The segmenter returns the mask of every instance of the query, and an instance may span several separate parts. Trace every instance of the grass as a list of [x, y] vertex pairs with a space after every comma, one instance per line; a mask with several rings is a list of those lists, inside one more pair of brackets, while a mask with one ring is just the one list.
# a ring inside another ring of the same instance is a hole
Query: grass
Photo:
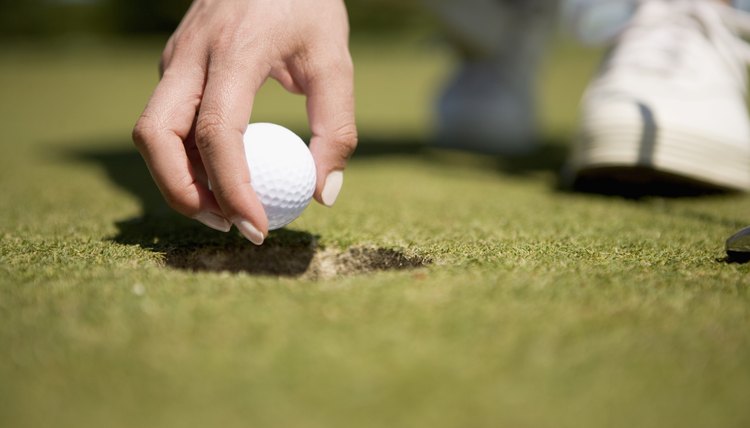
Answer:
[[[562, 44], [551, 53], [541, 77], [541, 114], [547, 143], [539, 156], [517, 162], [425, 150], [430, 100], [452, 61], [431, 44], [358, 43], [353, 48], [358, 71], [358, 114], [363, 143], [347, 172], [345, 190], [334, 210], [312, 207], [290, 229], [272, 235], [264, 249], [255, 250], [235, 234], [223, 235], [177, 217], [164, 207], [129, 139], [129, 131], [155, 83], [158, 47], [155, 43], [82, 41], [53, 47], [9, 46], [0, 51], [0, 115], [3, 129], [0, 184], [0, 426], [208, 426], [403, 427], [530, 426], [580, 427], [743, 426], [750, 424], [750, 311], [748, 265], [723, 263], [723, 239], [748, 221], [748, 196], [632, 200], [556, 191], [556, 175], [573, 132], [577, 99], [597, 61], [596, 53]], [[304, 131], [303, 101], [271, 86], [258, 99], [254, 121], [270, 120]], [[376, 269], [424, 264], [416, 269]]]

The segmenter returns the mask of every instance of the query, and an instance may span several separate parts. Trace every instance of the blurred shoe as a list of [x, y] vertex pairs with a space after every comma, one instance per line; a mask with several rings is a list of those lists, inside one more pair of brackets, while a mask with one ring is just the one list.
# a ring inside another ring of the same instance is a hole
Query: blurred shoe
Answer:
[[523, 155], [536, 149], [537, 135], [534, 88], [537, 66], [554, 15], [555, 3], [547, 0], [525, 1], [472, 0], [468, 1], [442, 0], [429, 0], [425, 3], [443, 20], [454, 43], [462, 58], [462, 64], [453, 79], [446, 86], [437, 103], [435, 147], [458, 149], [498, 155]]
[[648, 195], [650, 186], [672, 186], [676, 190], [682, 186], [720, 190], [750, 190], [750, 130], [745, 99], [747, 80], [746, 64], [750, 61], [750, 48], [737, 34], [750, 32], [750, 16], [714, 1], [666, 0], [643, 1], [603, 62], [599, 73], [590, 84], [582, 100], [579, 137], [563, 177], [576, 189], [609, 193], [618, 191], [601, 187], [620, 184], [631, 189], [638, 188]]

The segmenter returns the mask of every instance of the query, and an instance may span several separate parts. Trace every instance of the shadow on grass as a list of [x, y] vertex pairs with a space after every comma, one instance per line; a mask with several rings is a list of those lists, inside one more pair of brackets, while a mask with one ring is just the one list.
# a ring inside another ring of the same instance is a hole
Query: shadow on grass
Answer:
[[[433, 149], [428, 139], [419, 138], [383, 137], [365, 137], [361, 138], [352, 163], [365, 162], [372, 159], [391, 157], [405, 157], [457, 167], [466, 166], [495, 169], [503, 175], [524, 176], [542, 172], [550, 173], [557, 178], [553, 185], [556, 191], [567, 193], [578, 193], [621, 198], [638, 201], [652, 197], [673, 198], [688, 198], [725, 195], [733, 193], [674, 175], [659, 172], [646, 168], [604, 168], [592, 171], [568, 183], [561, 174], [568, 152], [568, 143], [566, 139], [546, 139], [538, 143], [539, 149], [529, 155], [506, 158], [472, 154], [455, 150]], [[98, 164], [104, 167], [113, 182], [139, 198], [145, 214], [164, 213], [172, 212], [165, 205], [140, 156], [127, 140], [116, 145], [106, 144], [110, 147], [124, 147], [120, 149], [72, 153], [75, 159]]]
[[562, 140], [547, 139], [539, 142], [539, 149], [527, 155], [508, 158], [488, 155], [480, 155], [460, 150], [434, 149], [428, 139], [408, 138], [375, 138], [364, 136], [360, 141], [352, 162], [366, 161], [373, 158], [396, 157], [407, 157], [454, 166], [470, 165], [474, 168], [478, 166], [477, 162], [473, 162], [468, 158], [487, 161], [481, 163], [482, 167], [494, 169], [505, 175], [521, 176], [541, 172], [557, 173], [562, 167], [567, 151], [566, 143]]
[[567, 188], [561, 187], [563, 190], [584, 193], [620, 197], [633, 200], [639, 200], [652, 197], [673, 198], [688, 198], [729, 195], [737, 193], [696, 180], [646, 167], [603, 167], [590, 170], [584, 174], [580, 174]]
[[[165, 263], [170, 267], [198, 271], [224, 271], [266, 275], [323, 277], [391, 269], [413, 268], [425, 265], [431, 261], [406, 256], [395, 250], [379, 248], [357, 247], [341, 251], [327, 250], [318, 244], [318, 237], [307, 232], [286, 229], [272, 232], [262, 247], [252, 246], [236, 233], [221, 234], [176, 214], [167, 207], [153, 182], [141, 157], [129, 142], [123, 141], [116, 144], [96, 144], [91, 147], [118, 147], [113, 149], [97, 149], [81, 150], [66, 154], [66, 158], [97, 165], [103, 168], [112, 182], [140, 200], [143, 215], [117, 222], [118, 233], [109, 239], [120, 244], [136, 245], [164, 255]], [[505, 175], [522, 176], [543, 172], [558, 175], [568, 151], [564, 142], [551, 140], [541, 143], [538, 151], [531, 155], [512, 159], [502, 159], [461, 154], [457, 152], [431, 149], [426, 140], [414, 139], [362, 138], [353, 162], [366, 162], [371, 159], [391, 157], [405, 157], [459, 167], [467, 165], [494, 169]], [[693, 196], [713, 195], [717, 192], [693, 191], [678, 188], [678, 192], [663, 192], [663, 187], [641, 184], [640, 187], [655, 189], [660, 192], [634, 192], [616, 183], [608, 182], [601, 177], [588, 183], [598, 183], [594, 188], [564, 189], [558, 185], [557, 191], [567, 192], [579, 190], [586, 192], [623, 197], [639, 201], [650, 196]], [[712, 218], [703, 220], [720, 221], [734, 225], [733, 221]], [[466, 162], [467, 156], [473, 160]]]
[[71, 154], [74, 159], [98, 165], [103, 168], [111, 181], [137, 198], [141, 204], [143, 215], [115, 222], [119, 233], [109, 239], [119, 244], [134, 245], [162, 254], [166, 265], [174, 268], [198, 271], [218, 271], [241, 272], [260, 275], [299, 276], [307, 272], [318, 248], [317, 237], [307, 232], [286, 229], [273, 232], [262, 247], [253, 246], [237, 233], [218, 233], [194, 221], [185, 218], [175, 213], [165, 204], [142, 159], [135, 149], [130, 149], [130, 143], [123, 142], [114, 146], [124, 148], [80, 151]]
[[527, 155], [511, 157], [496, 157], [472, 154], [458, 150], [432, 149], [428, 140], [371, 139], [365, 138], [357, 150], [354, 161], [376, 157], [395, 156], [421, 157], [426, 160], [457, 166], [467, 164], [477, 168], [477, 162], [467, 162], [467, 157], [490, 161], [480, 164], [495, 169], [502, 174], [516, 176], [524, 176], [541, 172], [551, 173], [557, 179], [554, 183], [555, 190], [564, 193], [575, 193], [615, 197], [635, 201], [645, 200], [654, 197], [674, 199], [730, 195], [736, 193], [698, 181], [644, 167], [640, 168], [600, 168], [581, 175], [574, 180], [569, 180], [564, 173], [564, 167], [569, 151], [569, 141], [565, 139], [544, 139], [538, 142], [538, 149]]
[[256, 275], [291, 276], [300, 276], [308, 272], [315, 255], [320, 249], [317, 243], [317, 237], [307, 232], [284, 229], [272, 233], [261, 247], [253, 246], [237, 233], [222, 234], [209, 229], [202, 225], [176, 215], [155, 216], [145, 215], [140, 217], [123, 220], [116, 223], [119, 233], [110, 239], [115, 242], [127, 245], [135, 245], [164, 255], [165, 264], [173, 268], [195, 271], [245, 273]]
[[251, 244], [236, 232], [219, 233], [173, 212], [166, 204], [154, 183], [141, 157], [135, 149], [130, 149], [130, 143], [123, 142], [115, 144], [97, 144], [93, 147], [118, 147], [122, 148], [80, 150], [64, 154], [66, 158], [97, 165], [103, 168], [110, 180], [121, 188], [138, 198], [143, 214], [133, 218], [124, 219], [116, 222], [118, 233], [108, 239], [114, 242], [125, 245], [135, 245], [163, 255], [165, 264], [173, 268], [193, 271], [247, 273], [253, 275], [263, 275], [301, 277], [316, 279], [386, 270], [412, 269], [431, 263], [424, 258], [407, 256], [395, 249], [360, 246], [341, 250], [324, 248], [319, 243], [319, 237], [308, 232], [285, 229], [273, 231], [260, 247]]
[[569, 150], [569, 141], [565, 139], [544, 139], [538, 142], [538, 149], [527, 155], [512, 157], [494, 157], [487, 155], [473, 155], [456, 150], [432, 149], [428, 140], [369, 139], [365, 138], [358, 149], [354, 160], [390, 156], [410, 156], [454, 166], [467, 165], [477, 167], [477, 162], [467, 161], [467, 157], [490, 161], [480, 164], [495, 169], [502, 174], [516, 176], [524, 176], [542, 172], [551, 173], [556, 179], [553, 185], [555, 190], [562, 193], [577, 193], [626, 199], [636, 202], [646, 200], [653, 197], [675, 199], [731, 195], [736, 193], [698, 181], [648, 168], [601, 168], [589, 171], [572, 180], [564, 174], [564, 166]]
[[[428, 139], [409, 137], [364, 137], [360, 138], [360, 143], [352, 160], [353, 163], [379, 158], [394, 157], [404, 157], [439, 163], [457, 167], [469, 165], [473, 167], [492, 168], [505, 175], [522, 176], [543, 172], [552, 173], [557, 179], [554, 186], [557, 191], [568, 193], [578, 193], [623, 198], [636, 201], [652, 197], [673, 198], [692, 198], [697, 197], [731, 195], [735, 193], [697, 181], [647, 168], [601, 168], [589, 171], [572, 181], [566, 180], [562, 173], [569, 149], [569, 142], [567, 138], [556, 139], [548, 138], [538, 142], [539, 149], [528, 155], [507, 158], [473, 154], [457, 150], [434, 149]], [[73, 158], [102, 165], [113, 181], [140, 199], [145, 214], [169, 211], [153, 183], [141, 158], [135, 149], [127, 149], [132, 145], [128, 140], [106, 146], [125, 147], [109, 151], [94, 151], [73, 153]]]

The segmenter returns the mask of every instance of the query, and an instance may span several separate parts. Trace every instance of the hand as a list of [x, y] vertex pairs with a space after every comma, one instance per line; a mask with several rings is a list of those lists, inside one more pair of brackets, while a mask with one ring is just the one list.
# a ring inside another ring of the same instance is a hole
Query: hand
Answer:
[[[133, 138], [165, 200], [177, 211], [218, 230], [227, 232], [234, 223], [243, 235], [259, 246], [268, 232], [268, 223], [263, 207], [252, 189], [243, 146], [242, 137], [250, 118], [255, 95], [269, 76], [276, 79], [289, 91], [306, 95], [309, 124], [312, 135], [310, 148], [316, 163], [317, 181], [314, 199], [329, 207], [335, 202], [342, 185], [344, 168], [358, 141], [354, 118], [353, 67], [348, 49], [348, 20], [343, 0], [195, 0], [165, 48], [160, 67], [162, 77], [133, 131]], [[211, 181], [213, 193], [207, 188], [207, 179]]]

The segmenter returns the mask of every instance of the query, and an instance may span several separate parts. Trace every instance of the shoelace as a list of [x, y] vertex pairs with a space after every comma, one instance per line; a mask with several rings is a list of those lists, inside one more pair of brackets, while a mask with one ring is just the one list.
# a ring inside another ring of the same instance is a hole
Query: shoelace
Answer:
[[[750, 36], [750, 14], [741, 11], [716, 1], [698, 0], [643, 0], [639, 2], [624, 2], [616, 0], [604, 0], [591, 3], [579, 3], [573, 23], [579, 36], [586, 42], [603, 44], [627, 36], [628, 52], [618, 61], [667, 73], [685, 59], [681, 57], [681, 44], [699, 31], [712, 45], [724, 60], [743, 89], [747, 79], [746, 68], [750, 61], [750, 44], [741, 37]], [[649, 10], [640, 11], [634, 19], [622, 19], [627, 7], [634, 9], [639, 5]], [[610, 17], [608, 22], [603, 21], [602, 17]], [[612, 17], [620, 17], [619, 21], [613, 21]]]

